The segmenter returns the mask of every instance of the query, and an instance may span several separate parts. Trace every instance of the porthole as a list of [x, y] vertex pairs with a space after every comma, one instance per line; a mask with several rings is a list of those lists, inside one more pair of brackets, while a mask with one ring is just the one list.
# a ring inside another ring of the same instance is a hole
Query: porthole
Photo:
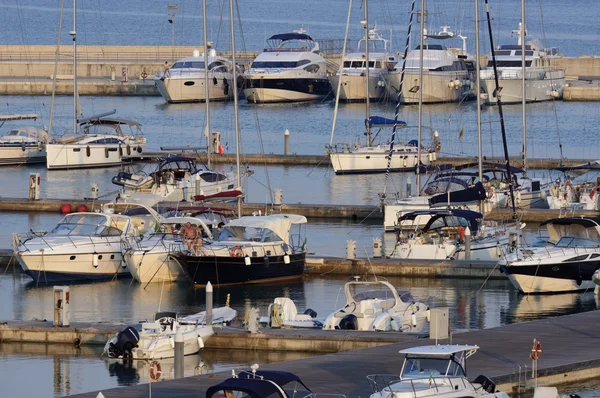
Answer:
[[195, 82], [193, 81], [188, 81], [184, 82], [184, 85], [187, 86], [191, 86], [195, 85]]
[[70, 260], [75, 260], [76, 258], [76, 256], [70, 256]]

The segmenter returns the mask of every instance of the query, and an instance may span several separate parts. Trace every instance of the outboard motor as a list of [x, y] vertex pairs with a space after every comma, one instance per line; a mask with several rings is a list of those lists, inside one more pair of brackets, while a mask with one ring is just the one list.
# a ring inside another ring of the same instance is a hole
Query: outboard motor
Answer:
[[356, 316], [352, 314], [348, 314], [341, 319], [339, 323], [339, 329], [344, 330], [358, 330], [358, 321]]
[[114, 358], [118, 358], [122, 356], [124, 358], [131, 358], [133, 348], [136, 347], [139, 341], [139, 334], [137, 330], [132, 326], [128, 326], [122, 330], [117, 334], [116, 342], [110, 344], [109, 351], [109, 356]]
[[316, 318], [317, 316], [317, 312], [309, 308], [308, 308], [304, 311], [304, 315], [308, 315], [312, 318]]

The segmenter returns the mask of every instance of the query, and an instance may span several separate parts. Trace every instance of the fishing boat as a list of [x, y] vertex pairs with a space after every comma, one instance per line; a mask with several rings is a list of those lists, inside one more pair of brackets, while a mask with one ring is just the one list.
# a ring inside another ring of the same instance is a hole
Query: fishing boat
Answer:
[[486, 376], [480, 375], [472, 381], [467, 380], [467, 359], [476, 353], [479, 347], [475, 345], [432, 345], [430, 346], [419, 346], [398, 351], [405, 357], [399, 375], [372, 375], [366, 376], [373, 391], [371, 398], [407, 398], [416, 397], [473, 398], [509, 398], [505, 392], [496, 392], [496, 384]]
[[355, 280], [346, 283], [344, 287], [346, 302], [345, 306], [327, 316], [324, 322], [323, 330], [348, 330], [417, 332], [423, 330], [429, 316], [429, 308], [423, 303], [415, 301], [410, 292], [397, 290], [391, 283], [381, 280], [370, 281], [366, 280]]
[[523, 293], [560, 293], [591, 289], [595, 287], [592, 277], [600, 267], [600, 219], [596, 217], [568, 217], [548, 220], [540, 226], [547, 229], [547, 240], [537, 241], [531, 245], [522, 245], [501, 259], [499, 264], [502, 271], [516, 288]]
[[[89, 212], [80, 212], [68, 214], [49, 232], [29, 233], [17, 236], [14, 243], [14, 253], [25, 273], [38, 283], [73, 282], [85, 281], [108, 280], [118, 277], [129, 277], [130, 275], [123, 260], [121, 243], [152, 231], [159, 225], [161, 216], [151, 209], [145, 209], [144, 214], [128, 215], [128, 209], [136, 209], [139, 205], [118, 204], [120, 205], [108, 204], [103, 207], [103, 213]], [[122, 211], [118, 214], [117, 208]]]
[[[246, 283], [259, 283], [271, 280], [293, 279], [301, 277], [304, 271], [306, 251], [306, 239], [302, 240], [302, 227], [307, 221], [304, 216], [289, 214], [278, 214], [266, 216], [246, 216], [232, 221], [223, 227], [220, 233], [213, 242], [197, 250], [184, 251], [171, 255], [180, 264], [186, 275], [194, 284], [205, 285], [210, 282], [214, 285], [220, 285]], [[294, 225], [299, 231], [291, 232]]]
[[123, 358], [141, 360], [148, 360], [174, 357], [175, 338], [178, 333], [183, 337], [184, 347], [184, 355], [189, 355], [197, 353], [204, 347], [204, 342], [214, 333], [212, 325], [207, 325], [194, 321], [188, 321], [178, 318], [176, 313], [168, 312], [157, 312], [153, 322], [143, 322], [139, 331], [133, 327], [129, 326], [119, 332], [112, 338], [108, 340], [102, 354], [112, 358]]
[[[197, 102], [204, 102], [206, 98], [205, 79], [205, 57], [198, 50], [194, 50], [192, 57], [184, 58], [177, 61], [167, 70], [155, 77], [154, 82], [159, 92], [168, 103]], [[231, 69], [233, 65], [231, 60], [218, 56], [215, 49], [210, 49], [208, 56], [208, 89], [210, 101], [229, 100], [232, 96], [232, 76]]]
[[389, 41], [376, 31], [376, 25], [372, 28], [369, 28], [368, 37], [368, 41], [363, 38], [358, 42], [358, 47], [355, 51], [344, 56], [339, 69], [336, 74], [330, 77], [330, 82], [335, 91], [339, 87], [340, 91], [339, 100], [347, 102], [365, 102], [365, 71], [366, 63], [365, 59], [366, 43], [370, 46], [369, 53], [369, 98], [376, 101], [381, 100], [385, 95], [385, 76], [393, 67], [396, 62], [396, 57], [389, 47]]
[[[0, 136], [0, 165], [9, 165], [35, 163], [41, 163], [46, 161], [46, 146], [50, 139], [48, 133], [41, 129], [27, 126], [13, 128], [7, 131], [4, 135]], [[25, 120], [37, 120], [40, 115], [33, 114], [29, 115], [0, 115], [0, 128], [8, 121]]]
[[293, 32], [273, 35], [267, 41], [269, 46], [253, 60], [244, 76], [244, 94], [247, 101], [251, 103], [263, 103], [309, 101], [323, 99], [331, 93], [331, 87], [327, 75], [326, 61], [319, 53], [319, 44], [308, 35], [304, 29], [300, 29]]
[[[497, 60], [497, 70], [500, 87], [496, 89], [494, 77], [494, 71], [490, 60], [487, 68], [481, 70], [481, 79], [484, 83], [487, 103], [496, 105], [500, 96], [502, 103], [521, 103], [523, 99], [523, 92], [525, 92], [525, 102], [535, 102], [561, 99], [565, 84], [565, 71], [552, 66], [552, 61], [561, 58], [556, 48], [544, 48], [538, 40], [525, 43], [523, 32], [527, 35], [527, 30], [519, 22], [519, 29], [511, 31], [517, 36], [517, 45], [502, 45], [495, 52]], [[526, 84], [523, 91], [523, 80]]]

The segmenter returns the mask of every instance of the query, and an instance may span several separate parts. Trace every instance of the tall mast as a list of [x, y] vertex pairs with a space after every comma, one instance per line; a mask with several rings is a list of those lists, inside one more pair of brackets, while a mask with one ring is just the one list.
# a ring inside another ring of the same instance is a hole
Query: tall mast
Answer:
[[73, 110], [73, 133], [76, 134], [77, 132], [77, 126], [78, 104], [77, 76], [77, 55], [76, 32], [76, 0], [73, 0], [73, 30], [69, 33], [72, 37], [73, 43], [73, 82], [74, 86], [73, 89], [74, 93]]
[[210, 102], [208, 72], [209, 63], [208, 54], [207, 25], [207, 12], [206, 1], [208, 0], [203, 0], [203, 25], [204, 47], [204, 73], [205, 83], [204, 81], [205, 89], [206, 125], [207, 155], [207, 164], [209, 169], [211, 166], [212, 140], [211, 132], [210, 113]]
[[499, 87], [499, 83], [496, 58], [495, 53], [489, 6], [488, 0], [485, 0], [486, 10], [486, 16], [488, 28], [488, 33], [490, 38], [490, 42], [492, 61], [495, 83], [495, 96], [497, 100], [503, 145], [509, 189], [510, 196], [513, 213], [513, 219], [517, 219], [514, 191], [514, 183], [511, 171], [510, 163], [507, 144], [501, 97], [501, 87]]
[[370, 109], [369, 86], [369, 34], [368, 11], [368, 0], [364, 0], [364, 11], [365, 27], [364, 25], [365, 33], [365, 56], [366, 60], [365, 65], [365, 84], [366, 124], [366, 136], [367, 146], [371, 146], [371, 135], [369, 119], [370, 119]]
[[525, 14], [525, 0], [521, 0], [521, 19], [519, 37], [521, 46], [522, 74], [521, 78], [522, 86], [522, 133], [523, 137], [522, 139], [523, 143], [522, 152], [523, 169], [526, 174], [527, 170], [527, 143], [526, 138], [527, 134], [526, 115], [526, 61], [525, 43], [526, 41]]
[[[234, 23], [233, 0], [229, 0], [230, 10], [230, 20], [231, 42], [232, 51], [233, 73], [233, 87], [234, 109], [235, 138], [236, 154], [236, 164], [237, 174], [236, 178], [237, 188], [240, 192], [242, 190], [241, 183], [240, 166], [239, 143], [239, 128], [238, 105], [237, 71], [235, 47], [235, 34]], [[242, 216], [241, 202], [242, 198], [239, 195], [237, 203], [238, 217]]]
[[420, 50], [419, 73], [419, 96], [418, 119], [418, 139], [417, 137], [418, 144], [416, 168], [416, 180], [418, 196], [420, 196], [421, 188], [420, 163], [421, 157], [421, 145], [422, 129], [423, 107], [423, 76], [424, 40], [425, 18], [426, 13], [425, 8], [426, 1], [422, 0], [421, 3], [420, 36]]
[[[479, 32], [479, 8], [478, 6], [479, 0], [474, 0], [475, 10], [474, 9], [475, 16], [475, 34], [476, 56], [476, 89], [477, 111], [477, 125], [478, 147], [478, 173], [479, 181], [483, 182], [483, 168], [482, 159], [483, 158], [482, 147], [481, 114], [480, 79], [480, 72], [481, 68], [480, 63], [481, 57], [480, 53]], [[480, 212], [483, 212], [483, 203], [480, 201]]]

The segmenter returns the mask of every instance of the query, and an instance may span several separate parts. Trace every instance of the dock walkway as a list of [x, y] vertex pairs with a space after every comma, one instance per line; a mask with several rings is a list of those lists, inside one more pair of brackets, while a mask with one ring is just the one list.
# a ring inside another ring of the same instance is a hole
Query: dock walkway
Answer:
[[[468, 364], [469, 378], [473, 379], [482, 373], [494, 380], [501, 391], [511, 392], [515, 383], [514, 366], [520, 364], [527, 364], [531, 370], [530, 352], [534, 337], [543, 343], [543, 353], [539, 362], [538, 385], [556, 385], [598, 377], [600, 373], [600, 350], [596, 348], [600, 342], [600, 311], [582, 313], [489, 329], [454, 334], [452, 344], [474, 344], [480, 347], [479, 352], [470, 359]], [[399, 374], [402, 358], [397, 352], [401, 349], [419, 345], [433, 344], [433, 340], [422, 340], [403, 342], [366, 349], [336, 353], [262, 366], [261, 369], [285, 370], [297, 374], [314, 392], [344, 394], [348, 397], [368, 397], [371, 392], [366, 376], [370, 374]], [[229, 377], [230, 372], [222, 372], [212, 375], [196, 376], [182, 379], [153, 383], [152, 392], [154, 397], [203, 397], [207, 388]], [[148, 385], [133, 386], [102, 391], [103, 395], [108, 398], [147, 397]], [[96, 397], [98, 392], [75, 395], [81, 397]]]

